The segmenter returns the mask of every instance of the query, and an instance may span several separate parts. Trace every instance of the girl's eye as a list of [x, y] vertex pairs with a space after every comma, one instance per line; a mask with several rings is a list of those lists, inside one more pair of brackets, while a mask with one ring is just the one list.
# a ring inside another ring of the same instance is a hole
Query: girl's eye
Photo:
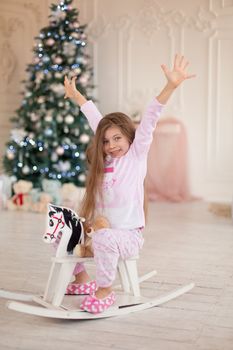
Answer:
[[49, 226], [51, 226], [51, 228], [54, 224], [52, 220], [49, 221]]
[[103, 143], [105, 145], [109, 142], [106, 140], [104, 140]]
[[115, 141], [119, 141], [121, 138], [122, 137], [117, 137], [116, 136]]

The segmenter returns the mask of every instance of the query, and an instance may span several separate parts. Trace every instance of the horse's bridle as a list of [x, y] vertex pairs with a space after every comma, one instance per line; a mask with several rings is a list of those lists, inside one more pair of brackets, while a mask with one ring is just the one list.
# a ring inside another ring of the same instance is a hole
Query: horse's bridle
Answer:
[[[57, 220], [57, 222], [56, 226], [53, 231], [52, 233], [46, 233], [46, 236], [49, 236], [51, 240], [55, 238], [55, 234], [60, 225], [62, 224], [62, 227], [60, 227], [61, 229], [65, 226], [65, 222], [62, 219], [63, 216], [61, 212], [61, 217], [55, 216], [55, 215], [50, 218]], [[50, 226], [52, 226], [51, 224]]]

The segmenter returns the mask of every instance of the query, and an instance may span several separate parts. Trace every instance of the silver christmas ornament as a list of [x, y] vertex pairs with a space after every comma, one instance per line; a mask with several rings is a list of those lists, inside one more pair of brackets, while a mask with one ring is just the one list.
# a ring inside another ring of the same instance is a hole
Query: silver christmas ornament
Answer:
[[63, 155], [64, 153], [64, 148], [60, 146], [58, 146], [56, 150], [56, 153], [59, 155]]
[[72, 124], [74, 121], [74, 117], [71, 115], [67, 115], [65, 118], [65, 122], [68, 124]]
[[85, 134], [84, 134], [80, 136], [80, 142], [84, 144], [88, 143], [90, 139], [89, 135]]
[[78, 180], [81, 182], [85, 182], [86, 178], [87, 177], [83, 174], [81, 174], [78, 176]]
[[30, 173], [30, 169], [28, 165], [25, 165], [22, 169], [23, 174], [25, 174], [26, 175]]

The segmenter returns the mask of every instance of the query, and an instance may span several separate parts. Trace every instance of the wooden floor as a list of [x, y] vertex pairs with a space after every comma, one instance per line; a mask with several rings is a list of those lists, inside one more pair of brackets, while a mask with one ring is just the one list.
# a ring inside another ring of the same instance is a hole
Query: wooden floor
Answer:
[[[159, 273], [149, 282], [144, 282], [143, 287], [154, 296], [181, 285], [193, 281], [196, 285], [192, 291], [162, 306], [121, 317], [100, 320], [84, 321], [68, 321], [43, 318], [18, 313], [7, 309], [4, 300], [0, 299], [0, 349], [35, 350], [74, 349], [97, 350], [113, 349], [120, 350], [145, 350], [149, 349], [164, 350], [188, 350], [192, 349], [211, 350], [233, 350], [233, 225], [231, 220], [215, 216], [207, 210], [207, 203], [199, 202], [184, 204], [154, 203], [150, 205], [148, 225], [145, 231], [145, 243], [139, 263], [140, 273], [145, 273], [155, 268]], [[43, 243], [41, 238], [44, 230], [44, 215], [27, 213], [0, 212], [1, 227], [0, 264], [0, 288], [37, 293], [42, 293], [48, 274], [50, 252], [51, 247]]]

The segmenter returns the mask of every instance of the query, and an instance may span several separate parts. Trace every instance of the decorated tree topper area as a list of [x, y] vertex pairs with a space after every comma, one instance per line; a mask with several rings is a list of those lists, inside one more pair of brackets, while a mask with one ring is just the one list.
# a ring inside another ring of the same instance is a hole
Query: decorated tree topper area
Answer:
[[86, 172], [85, 164], [86, 156], [85, 152], [92, 134], [86, 119], [76, 104], [69, 100], [64, 100], [64, 92], [63, 83], [65, 75], [72, 76], [77, 76], [77, 87], [87, 98], [91, 98], [92, 84], [92, 69], [89, 56], [86, 50], [87, 42], [87, 37], [85, 33], [86, 25], [80, 25], [78, 18], [79, 14], [76, 8], [72, 8], [72, 0], [65, 0], [57, 4], [52, 4], [49, 19], [49, 25], [41, 30], [39, 34], [35, 39], [33, 62], [27, 66], [27, 80], [23, 80], [24, 88], [22, 103], [12, 120], [14, 124], [11, 133], [11, 138], [7, 145], [4, 160], [4, 167], [7, 174], [18, 180], [22, 179], [32, 182], [34, 187], [41, 187], [42, 179], [58, 180], [62, 183], [71, 182], [78, 186], [85, 186]]

